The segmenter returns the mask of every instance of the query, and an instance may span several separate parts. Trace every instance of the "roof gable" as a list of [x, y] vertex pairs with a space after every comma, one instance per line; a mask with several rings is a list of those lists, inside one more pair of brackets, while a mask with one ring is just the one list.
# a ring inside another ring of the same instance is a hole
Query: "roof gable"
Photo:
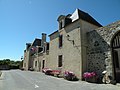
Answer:
[[36, 38], [33, 42], [31, 46], [41, 46], [41, 39]]
[[70, 18], [72, 19], [72, 22], [77, 21], [75, 20], [81, 19], [86, 21], [90, 23], [101, 27], [102, 25], [99, 23], [92, 17], [87, 13], [81, 10], [77, 9], [75, 11]]

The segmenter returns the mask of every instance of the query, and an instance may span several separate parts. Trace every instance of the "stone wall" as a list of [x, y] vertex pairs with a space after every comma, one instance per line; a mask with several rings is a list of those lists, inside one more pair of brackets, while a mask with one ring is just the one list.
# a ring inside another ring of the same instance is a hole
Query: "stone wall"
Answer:
[[102, 74], [102, 71], [106, 70], [105, 66], [106, 68], [105, 59], [109, 58], [106, 56], [106, 54], [108, 51], [109, 46], [104, 40], [96, 31], [95, 29], [94, 31], [92, 31], [87, 34], [88, 40], [87, 56], [88, 60], [88, 71], [94, 71], [100, 74], [101, 72]]
[[23, 68], [26, 70], [28, 70], [29, 66], [29, 50], [26, 50], [24, 53], [24, 57], [23, 64]]
[[[50, 36], [50, 49], [49, 56], [50, 54], [50, 59], [47, 64], [48, 67], [52, 69], [57, 69], [62, 68], [62, 72], [64, 72], [66, 70], [74, 72], [77, 76], [81, 77], [81, 68], [80, 70], [81, 66], [81, 55], [80, 51], [81, 53], [80, 40], [80, 21], [78, 21], [60, 30], [56, 33]], [[62, 67], [58, 67], [58, 59], [59, 55], [62, 55], [62, 60], [63, 62], [62, 61], [63, 66]], [[59, 47], [59, 35], [62, 35], [63, 37], [63, 43], [62, 47]]]
[[[40, 53], [33, 55], [33, 69], [36, 71], [41, 71], [41, 73], [44, 65], [44, 68], [47, 67], [47, 64], [49, 60], [49, 53], [45, 52], [47, 53]], [[43, 66], [43, 59], [45, 62]], [[37, 65], [34, 64], [37, 62]]]
[[[95, 29], [98, 27], [94, 25], [82, 20], [78, 20], [62, 29], [55, 33], [51, 35], [50, 36], [50, 49], [49, 56], [50, 54], [50, 59], [47, 64], [48, 67], [52, 69], [60, 68], [58, 66], [58, 56], [61, 55], [63, 56], [63, 62], [62, 71], [64, 72], [66, 70], [74, 72], [81, 80], [82, 78], [83, 73], [86, 69], [86, 58], [87, 60], [86, 55], [86, 32], [91, 31], [91, 29]], [[59, 35], [62, 35], [63, 37], [63, 46], [59, 48]]]
[[88, 67], [88, 71], [95, 71], [99, 74], [103, 73], [102, 72], [102, 71], [107, 70], [110, 76], [111, 75], [112, 77], [113, 73], [113, 67], [112, 54], [111, 41], [115, 34], [119, 31], [120, 31], [120, 21], [113, 23], [108, 25], [104, 27], [99, 28], [88, 33], [87, 34], [88, 45], [87, 52]]

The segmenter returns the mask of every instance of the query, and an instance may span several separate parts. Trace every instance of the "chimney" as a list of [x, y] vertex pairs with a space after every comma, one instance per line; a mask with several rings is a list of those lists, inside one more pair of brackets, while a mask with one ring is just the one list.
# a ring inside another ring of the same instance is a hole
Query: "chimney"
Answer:
[[26, 43], [26, 50], [28, 50], [30, 48], [31, 44], [32, 43]]
[[42, 33], [42, 40], [41, 45], [43, 48], [46, 41], [46, 34], [44, 33]]

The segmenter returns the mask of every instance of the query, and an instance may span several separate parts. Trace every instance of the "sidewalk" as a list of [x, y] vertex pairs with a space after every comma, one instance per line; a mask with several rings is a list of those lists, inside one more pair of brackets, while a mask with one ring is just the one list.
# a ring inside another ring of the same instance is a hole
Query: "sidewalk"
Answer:
[[109, 84], [103, 84], [91, 83], [84, 81], [78, 80], [80, 81], [69, 81], [62, 78], [58, 78], [50, 76], [49, 78], [53, 78], [60, 81], [57, 82], [61, 81], [62, 83], [64, 81], [65, 84], [66, 82], [68, 86], [70, 83], [71, 86], [76, 88], [76, 90], [84, 88], [84, 90], [88, 90], [89, 87], [89, 90], [120, 90], [120, 83], [115, 84], [117, 85]]
[[3, 78], [3, 74], [0, 70], [0, 80], [4, 79]]
[[120, 87], [120, 83], [117, 83], [116, 86]]
[[0, 76], [1, 78], [2, 73], [0, 70]]

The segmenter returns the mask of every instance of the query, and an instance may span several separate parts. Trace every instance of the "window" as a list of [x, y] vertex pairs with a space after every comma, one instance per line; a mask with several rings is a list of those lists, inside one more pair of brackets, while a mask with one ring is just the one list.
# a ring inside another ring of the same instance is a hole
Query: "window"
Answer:
[[42, 65], [42, 70], [45, 66], [45, 60], [43, 60]]
[[46, 51], [47, 50], [49, 50], [49, 43], [47, 43]]
[[43, 48], [41, 47], [38, 48], [38, 53], [43, 51]]
[[35, 67], [37, 67], [37, 61], [35, 61]]
[[62, 67], [62, 55], [59, 55], [58, 58], [58, 67]]
[[59, 35], [59, 47], [62, 47], [63, 41], [63, 35]]

